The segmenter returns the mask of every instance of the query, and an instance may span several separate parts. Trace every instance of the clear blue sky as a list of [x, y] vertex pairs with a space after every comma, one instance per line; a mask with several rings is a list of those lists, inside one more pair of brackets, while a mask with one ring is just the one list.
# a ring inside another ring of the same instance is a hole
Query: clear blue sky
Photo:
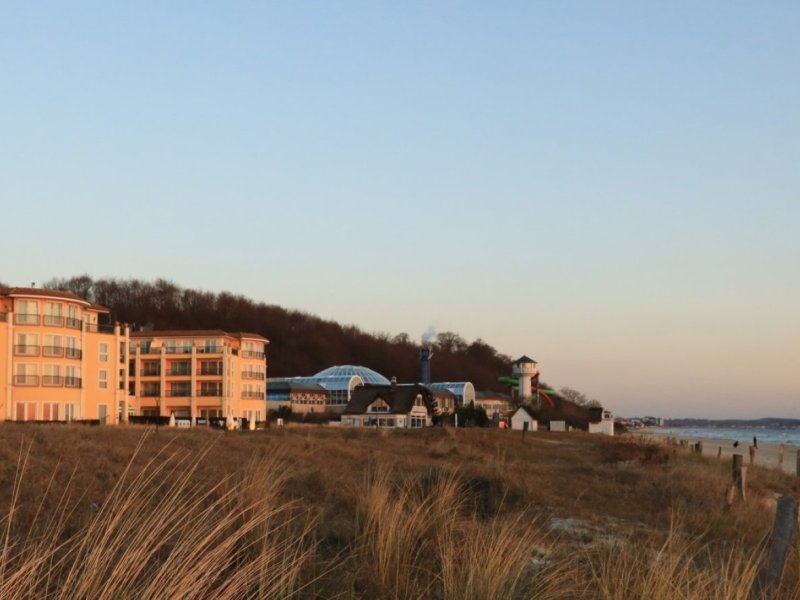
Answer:
[[418, 336], [430, 326], [484, 339], [506, 354], [536, 357], [549, 384], [578, 388], [618, 413], [739, 417], [770, 415], [800, 417], [800, 34], [800, 5], [796, 2], [609, 2], [605, 3], [549, 2], [227, 2], [208, 7], [197, 2], [5, 3], [0, 24], [0, 199], [2, 219], [0, 280], [17, 285], [68, 275], [168, 278], [183, 286], [234, 292], [377, 331]]

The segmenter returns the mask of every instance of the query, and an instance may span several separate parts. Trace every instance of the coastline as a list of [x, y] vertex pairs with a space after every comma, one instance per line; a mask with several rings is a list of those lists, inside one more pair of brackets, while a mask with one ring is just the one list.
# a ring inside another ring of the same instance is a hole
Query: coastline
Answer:
[[[743, 455], [744, 465], [750, 465], [749, 448], [752, 444], [746, 440], [740, 443], [738, 447], [734, 449], [732, 441], [728, 439], [677, 434], [675, 431], [668, 432], [652, 428], [648, 428], [631, 432], [645, 439], [655, 439], [664, 444], [667, 437], [671, 437], [677, 440], [686, 440], [689, 445], [698, 442], [702, 442], [703, 450], [702, 454], [715, 459], [721, 451], [721, 460], [729, 460], [734, 453]], [[755, 455], [754, 466], [776, 469], [779, 465], [780, 444], [773, 444], [759, 443]], [[791, 474], [796, 474], [799, 446], [784, 444], [783, 472]]]

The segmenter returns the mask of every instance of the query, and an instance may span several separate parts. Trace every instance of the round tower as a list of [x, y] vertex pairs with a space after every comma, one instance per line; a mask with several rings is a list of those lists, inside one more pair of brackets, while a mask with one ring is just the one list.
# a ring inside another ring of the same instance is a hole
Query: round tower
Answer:
[[520, 401], [524, 403], [529, 403], [532, 397], [531, 383], [533, 378], [540, 373], [536, 361], [526, 356], [523, 356], [513, 363], [512, 375], [518, 378], [518, 396]]

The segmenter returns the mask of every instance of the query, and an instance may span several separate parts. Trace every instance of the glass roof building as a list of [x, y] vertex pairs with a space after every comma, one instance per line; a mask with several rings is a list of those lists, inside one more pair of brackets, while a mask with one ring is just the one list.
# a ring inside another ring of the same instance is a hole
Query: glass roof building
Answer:
[[371, 369], [361, 366], [347, 365], [329, 367], [312, 376], [305, 376], [286, 378], [280, 378], [281, 381], [289, 381], [320, 384], [328, 393], [327, 409], [334, 412], [342, 412], [349, 401], [353, 391], [357, 386], [367, 384], [390, 385], [390, 381], [382, 375]]
[[470, 382], [439, 382], [429, 384], [428, 387], [435, 390], [440, 389], [447, 390], [451, 392], [456, 396], [457, 406], [467, 406], [471, 403], [475, 402], [476, 398], [474, 385]]

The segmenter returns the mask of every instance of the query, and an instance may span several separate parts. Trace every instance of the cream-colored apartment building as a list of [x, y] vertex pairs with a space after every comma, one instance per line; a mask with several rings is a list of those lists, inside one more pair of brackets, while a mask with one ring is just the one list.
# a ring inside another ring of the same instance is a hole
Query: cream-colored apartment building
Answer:
[[230, 333], [220, 330], [187, 330], [183, 331], [139, 331], [130, 334], [129, 369], [129, 393], [136, 398], [135, 413], [147, 416], [169, 416], [174, 414], [176, 418], [191, 418], [193, 424], [198, 419], [238, 417], [258, 421], [266, 420], [266, 378], [267, 368], [266, 351], [267, 339], [257, 334], [245, 333]]
[[99, 316], [109, 313], [108, 309], [91, 303], [69, 292], [32, 288], [0, 288], [0, 421], [66, 421], [78, 419], [98, 420], [103, 423], [117, 423], [121, 415], [128, 414], [126, 354], [129, 343], [127, 326], [101, 324]]

